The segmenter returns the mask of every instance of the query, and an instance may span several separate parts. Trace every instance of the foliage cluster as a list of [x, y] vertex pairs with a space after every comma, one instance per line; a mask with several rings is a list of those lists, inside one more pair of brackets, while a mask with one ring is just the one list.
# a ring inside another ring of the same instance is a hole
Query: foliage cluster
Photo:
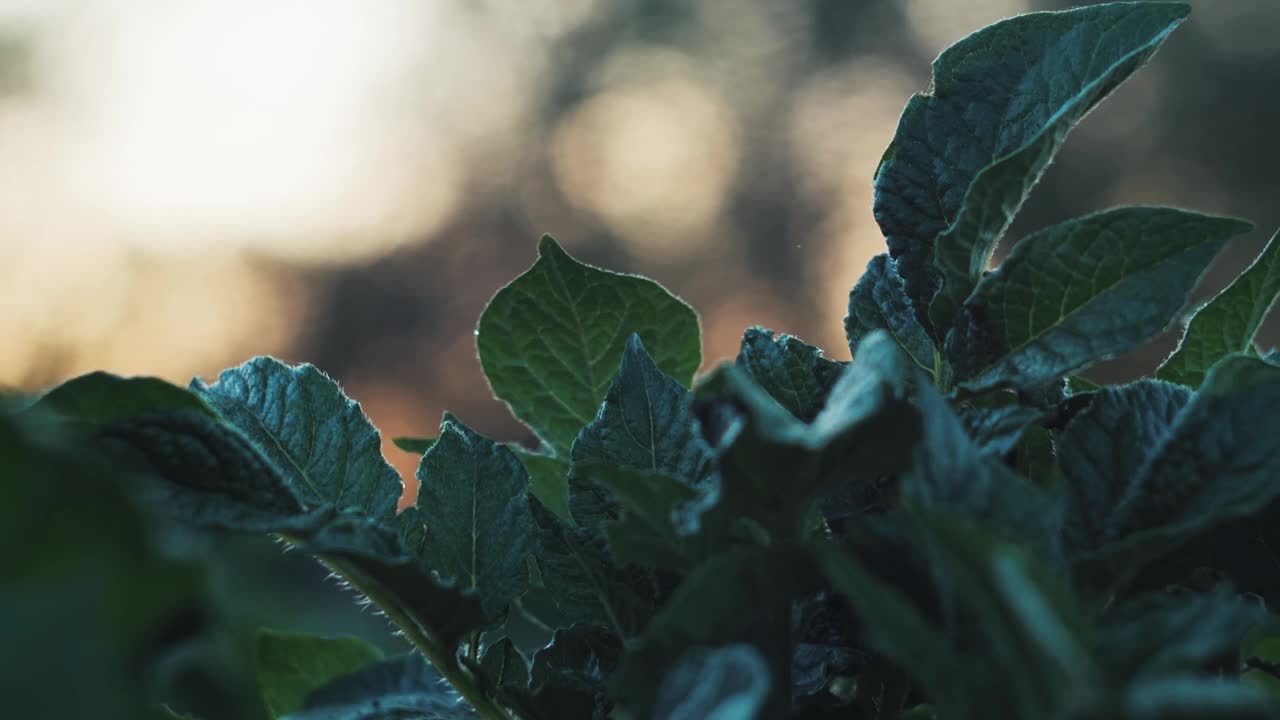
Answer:
[[[1077, 374], [1094, 362], [1131, 350], [1177, 321], [1207, 266], [1249, 223], [1172, 208], [1126, 206], [1067, 221], [1021, 238], [996, 270], [987, 270], [996, 244], [1075, 123], [1150, 58], [1190, 11], [1184, 4], [1133, 2], [1019, 16], [970, 35], [937, 58], [931, 92], [911, 98], [875, 177], [875, 214], [889, 245], [852, 289], [845, 326], [853, 361], [837, 363], [795, 337], [748, 328], [737, 359], [700, 376], [700, 326], [693, 310], [654, 282], [581, 265], [548, 236], [535, 264], [494, 296], [477, 326], [478, 354], [494, 394], [541, 439], [536, 450], [492, 441], [447, 413], [433, 438], [396, 440], [421, 457], [417, 503], [396, 512], [403, 485], [381, 454], [379, 434], [357, 406], [320, 370], [259, 358], [183, 389], [152, 379], [87, 374], [0, 416], [1, 502], [6, 549], [0, 616], [26, 618], [5, 651], [28, 654], [3, 674], [6, 704], [23, 716], [139, 718], [145, 665], [201, 590], [200, 573], [165, 554], [163, 526], [269, 533], [324, 564], [382, 612], [415, 649], [391, 659], [359, 641], [262, 632], [257, 671], [267, 712], [287, 720], [670, 718], [1276, 718], [1280, 628], [1269, 608], [1280, 599], [1280, 355], [1258, 353], [1253, 336], [1280, 289], [1280, 241], [1274, 239], [1231, 286], [1192, 314], [1179, 346], [1151, 379], [1099, 388]], [[31, 697], [32, 677], [56, 657], [78, 686], [61, 697]], [[71, 625], [78, 640], [71, 648], [43, 648], [41, 632]], [[156, 716], [218, 714], [173, 702]]]

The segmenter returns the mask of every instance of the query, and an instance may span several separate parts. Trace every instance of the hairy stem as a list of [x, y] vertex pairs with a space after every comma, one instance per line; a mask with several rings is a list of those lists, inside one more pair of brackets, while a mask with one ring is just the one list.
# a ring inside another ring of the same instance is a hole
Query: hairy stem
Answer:
[[476, 711], [480, 717], [492, 720], [512, 720], [512, 716], [503, 708], [492, 701], [481, 689], [470, 673], [460, 665], [452, 653], [429, 635], [411, 615], [405, 611], [390, 593], [386, 593], [378, 584], [338, 558], [322, 557], [320, 561], [381, 609], [439, 673]]

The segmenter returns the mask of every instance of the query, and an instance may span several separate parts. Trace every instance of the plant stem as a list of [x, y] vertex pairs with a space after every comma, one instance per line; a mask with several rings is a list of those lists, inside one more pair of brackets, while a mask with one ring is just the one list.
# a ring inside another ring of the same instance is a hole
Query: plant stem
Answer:
[[377, 605], [440, 674], [476, 711], [481, 717], [491, 720], [512, 720], [511, 715], [503, 708], [495, 703], [481, 690], [467, 671], [459, 665], [453, 654], [428, 635], [417, 621], [401, 607], [395, 599], [382, 592], [377, 583], [366, 578], [357, 570], [346, 565], [339, 559], [327, 556], [319, 558], [327, 567], [347, 581], [355, 589]]

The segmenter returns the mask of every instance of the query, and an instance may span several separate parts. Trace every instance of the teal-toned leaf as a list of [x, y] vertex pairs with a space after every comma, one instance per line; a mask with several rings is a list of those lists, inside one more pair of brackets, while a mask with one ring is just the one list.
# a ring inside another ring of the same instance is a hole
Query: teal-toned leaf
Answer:
[[398, 720], [402, 718], [417, 720], [461, 720], [479, 717], [472, 708], [463, 702], [420, 655], [411, 654], [377, 663], [357, 673], [339, 678], [308, 695], [303, 710], [286, 716], [283, 720]]
[[748, 642], [757, 647], [770, 662], [770, 675], [783, 678], [785, 670], [775, 664], [791, 662], [790, 628], [792, 600], [818, 590], [819, 576], [809, 554], [793, 547], [735, 549], [717, 555], [688, 576], [640, 636], [630, 643], [611, 685], [611, 696], [637, 716], [649, 717], [667, 672], [693, 647]]
[[530, 671], [528, 662], [508, 637], [488, 647], [481, 658], [480, 665], [489, 684], [496, 688], [515, 688], [521, 690], [529, 688]]
[[691, 395], [685, 387], [661, 371], [646, 351], [638, 335], [633, 334], [629, 339], [616, 375], [594, 419], [578, 435], [572, 447], [571, 506], [574, 479], [581, 475], [578, 468], [580, 464], [600, 463], [635, 469], [665, 473], [692, 483], [705, 476], [712, 462], [711, 451], [695, 432]]
[[[924, 318], [940, 285], [953, 306], [963, 300], [985, 268], [995, 244], [1062, 143], [1069, 129], [1148, 58], [1190, 11], [1187, 5], [1168, 3], [1112, 3], [1061, 13], [1038, 13], [1012, 18], [975, 33], [946, 50], [934, 61], [931, 94], [913, 96], [902, 115], [893, 142], [894, 150], [876, 173], [874, 211], [918, 314]], [[942, 339], [947, 329], [944, 313], [935, 335]]]
[[1280, 293], [1280, 232], [1269, 241], [1257, 259], [1225, 290], [1195, 312], [1188, 323], [1178, 348], [1157, 369], [1157, 378], [1198, 388], [1211, 366], [1229, 354], [1252, 352], [1254, 338], [1266, 315]]
[[1033, 406], [1011, 403], [993, 407], [976, 405], [963, 408], [958, 415], [967, 433], [981, 450], [994, 456], [1003, 456], [1015, 448], [1030, 426], [1045, 415], [1044, 411]]
[[605, 525], [609, 548], [617, 563], [637, 563], [658, 567], [685, 569], [703, 559], [714, 550], [713, 539], [690, 534], [677, 524], [687, 507], [698, 502], [702, 497], [697, 489], [667, 474], [604, 464], [575, 465], [575, 470], [609, 492], [617, 506], [615, 514]]
[[356, 673], [381, 659], [381, 652], [362, 640], [355, 638], [327, 638], [272, 631], [259, 631], [256, 646], [258, 678], [262, 688], [264, 701], [273, 719], [302, 710], [305, 699], [310, 693], [337, 678]]
[[703, 433], [718, 458], [721, 481], [719, 495], [706, 511], [725, 520], [722, 526], [748, 519], [776, 538], [796, 537], [817, 497], [838, 482], [854, 476], [869, 478], [907, 468], [919, 418], [905, 398], [915, 370], [893, 340], [883, 331], [865, 337], [859, 352], [838, 381], [825, 407], [811, 423], [804, 423], [788, 413], [736, 366], [723, 365], [701, 381], [696, 392], [695, 408]]
[[695, 649], [685, 654], [667, 674], [658, 695], [653, 716], [675, 720], [735, 720], [758, 717], [769, 694], [771, 679], [767, 662], [752, 645], [736, 644], [714, 649]]
[[1280, 495], [1280, 485], [1273, 481], [1280, 473], [1280, 448], [1274, 441], [1280, 434], [1280, 417], [1273, 411], [1280, 401], [1280, 368], [1252, 356], [1234, 355], [1218, 363], [1145, 458], [1110, 515], [1105, 536], [1090, 560], [1123, 575], [1138, 570], [1143, 563], [1220, 524], [1259, 512]]
[[1273, 349], [1264, 356], [1265, 360], [1271, 364], [1280, 365], [1280, 349]]
[[1216, 720], [1272, 720], [1280, 710], [1276, 702], [1257, 689], [1244, 684], [1215, 678], [1185, 674], [1170, 675], [1141, 682], [1130, 688], [1125, 697], [1121, 716], [1133, 720], [1203, 720], [1210, 717]]
[[222, 373], [217, 382], [209, 386], [198, 378], [193, 380], [190, 388], [244, 434], [256, 448], [285, 477], [294, 493], [308, 508], [330, 503], [340, 508], [357, 510], [376, 518], [391, 519], [404, 488], [398, 473], [383, 459], [379, 434], [357, 404], [345, 396], [337, 383], [309, 364], [291, 367], [272, 358], [260, 357]]
[[604, 532], [598, 528], [572, 525], [548, 510], [535, 500], [531, 504], [538, 531], [537, 565], [544, 585], [553, 598], [558, 609], [572, 622], [596, 625], [622, 638], [632, 637], [645, 626], [658, 604], [659, 589], [653, 573], [633, 564], [619, 564], [611, 555]]
[[773, 332], [759, 327], [746, 329], [735, 364], [742, 368], [774, 399], [799, 419], [809, 422], [818, 414], [843, 370], [843, 364], [823, 357], [821, 349], [805, 343], [790, 335], [775, 336]]
[[1006, 385], [1019, 389], [1040, 387], [1099, 360], [1129, 351], [1167, 327], [1184, 305], [1205, 269], [1230, 238], [1251, 228], [1247, 222], [1167, 208], [1132, 207], [1112, 210], [1068, 221], [1031, 235], [1017, 245], [999, 269], [984, 277], [965, 303], [945, 349], [962, 387], [976, 392]]
[[530, 478], [519, 458], [509, 449], [477, 433], [446, 413], [438, 440], [423, 458], [417, 474], [420, 484], [417, 506], [427, 527], [426, 558], [434, 570], [477, 592], [486, 613], [497, 620], [528, 585], [527, 560], [534, 546], [534, 524], [525, 492]]
[[820, 567], [837, 591], [847, 598], [862, 621], [870, 647], [905, 668], [910, 668], [912, 678], [938, 705], [946, 707], [956, 717], [971, 717], [984, 697], [997, 697], [992, 681], [980, 674], [981, 665], [964, 656], [950, 644], [942, 629], [928, 620], [917, 607], [917, 600], [873, 574], [849, 551], [834, 545], [819, 548], [817, 555]]
[[605, 696], [607, 682], [618, 666], [622, 648], [616, 636], [595, 626], [575, 625], [557, 630], [551, 643], [535, 655], [531, 672], [531, 682], [534, 693], [534, 704], [550, 717], [605, 719], [608, 715], [608, 701]]
[[514, 445], [509, 445], [524, 465], [529, 475], [529, 493], [540, 501], [545, 507], [564, 519], [570, 520], [569, 497], [569, 478], [570, 464], [566, 460], [547, 454], [529, 451]]
[[701, 362], [699, 323], [694, 310], [653, 281], [640, 277], [609, 272], [576, 262], [548, 235], [538, 245], [539, 258], [532, 268], [501, 289], [492, 299], [479, 320], [477, 343], [481, 363], [495, 396], [507, 403], [514, 415], [532, 428], [557, 454], [566, 457], [580, 429], [590, 423], [606, 393], [630, 335], [638, 332], [661, 370], [687, 386]]
[[315, 525], [329, 505], [308, 513], [276, 466], [268, 462], [241, 432], [195, 409], [148, 414], [111, 423], [96, 432], [95, 443], [118, 467], [146, 477], [140, 489], [148, 504], [164, 514], [194, 525], [257, 532], [287, 531]]
[[1206, 593], [1150, 594], [1109, 607], [1098, 623], [1097, 635], [1104, 640], [1100, 653], [1107, 677], [1118, 687], [1135, 679], [1152, 678], [1174, 673], [1191, 673], [1202, 671], [1209, 663], [1225, 661], [1234, 666], [1246, 641], [1252, 633], [1275, 626], [1273, 621], [1262, 604], [1219, 590]]
[[425, 454], [435, 442], [436, 438], [398, 437], [394, 437], [393, 442], [397, 448], [411, 454], [420, 455]]
[[1097, 391], [1089, 407], [1077, 414], [1058, 438], [1059, 464], [1066, 480], [1062, 533], [1062, 545], [1069, 558], [1096, 547], [1106, 539], [1115, 508], [1130, 490], [1149, 455], [1167, 436], [1176, 417], [1190, 399], [1191, 393], [1184, 387], [1148, 379], [1127, 385]]
[[1076, 395], [1086, 393], [1099, 391], [1103, 387], [1085, 377], [1078, 375], [1071, 375], [1067, 377], [1067, 389], [1068, 395]]
[[94, 372], [70, 380], [54, 388], [36, 401], [27, 409], [27, 413], [50, 412], [78, 422], [94, 426], [99, 426], [118, 420], [144, 414], [170, 410], [192, 410], [216, 419], [217, 414], [197, 396], [182, 388], [153, 377], [136, 377], [126, 378], [104, 372]]
[[856, 355], [863, 338], [875, 330], [885, 330], [899, 344], [904, 352], [919, 366], [930, 373], [935, 371], [937, 349], [927, 330], [920, 323], [897, 270], [897, 263], [886, 254], [880, 254], [871, 259], [864, 274], [851, 290], [847, 314], [844, 320], [851, 355]]
[[922, 384], [918, 390], [917, 401], [923, 418], [922, 439], [914, 448], [914, 462], [903, 476], [901, 491], [904, 501], [915, 507], [938, 512], [964, 513], [980, 521], [1006, 539], [1018, 539], [1032, 544], [1045, 553], [1053, 554], [1052, 537], [1057, 525], [1054, 497], [1012, 471], [998, 458], [984, 450], [971, 439], [962, 423], [939, 392], [930, 385]]

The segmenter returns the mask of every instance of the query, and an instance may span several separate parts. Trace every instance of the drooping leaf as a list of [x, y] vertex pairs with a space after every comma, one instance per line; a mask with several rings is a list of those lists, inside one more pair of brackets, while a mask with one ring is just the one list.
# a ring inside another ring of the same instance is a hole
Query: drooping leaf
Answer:
[[1280, 449], [1274, 441], [1280, 433], [1280, 417], [1273, 411], [1280, 401], [1280, 369], [1252, 356], [1234, 355], [1213, 367], [1201, 388], [1182, 409], [1157, 444], [1153, 446], [1111, 514], [1103, 542], [1095, 547], [1089, 565], [1125, 575], [1140, 569], [1143, 563], [1220, 524], [1256, 513], [1280, 496], [1280, 486], [1273, 480], [1280, 472]]
[[393, 442], [397, 448], [411, 454], [418, 455], [422, 455], [426, 453], [437, 440], [433, 438], [401, 437], [394, 437]]
[[638, 332], [661, 370], [687, 386], [701, 362], [700, 329], [694, 310], [651, 280], [604, 271], [575, 261], [548, 235], [538, 245], [539, 258], [535, 265], [496, 294], [480, 317], [477, 339], [479, 357], [494, 394], [508, 404], [514, 415], [532, 428], [559, 455], [567, 457], [571, 445], [581, 428], [590, 423], [605, 394], [629, 336]]
[[70, 380], [56, 387], [37, 400], [24, 411], [29, 416], [36, 413], [50, 412], [81, 423], [97, 426], [139, 415], [170, 410], [194, 410], [215, 419], [218, 415], [197, 396], [182, 388], [153, 377], [136, 377], [126, 378], [104, 372], [93, 372]]
[[864, 274], [851, 290], [847, 314], [844, 320], [846, 335], [851, 353], [855, 356], [863, 338], [875, 330], [885, 330], [899, 344], [904, 352], [920, 367], [930, 373], [935, 372], [937, 349], [927, 330], [920, 323], [897, 269], [897, 263], [883, 252], [871, 259]]
[[301, 710], [307, 695], [337, 678], [356, 673], [381, 659], [382, 655], [376, 648], [357, 638], [325, 638], [298, 634], [264, 630], [259, 632], [256, 644], [256, 666], [265, 704], [274, 719]]
[[338, 678], [309, 694], [301, 711], [285, 716], [281, 720], [398, 720], [405, 717], [420, 720], [465, 720], [479, 717], [472, 708], [460, 699], [421, 656], [415, 653], [377, 663], [357, 673]]
[[775, 336], [773, 332], [759, 327], [752, 327], [745, 331], [736, 363], [748, 373], [754, 381], [781, 405], [802, 421], [810, 422], [818, 414], [843, 370], [843, 364], [823, 357], [821, 349], [805, 343], [790, 335]]
[[858, 354], [841, 376], [822, 411], [810, 424], [799, 421], [758, 387], [738, 367], [725, 364], [702, 380], [696, 392], [695, 409], [704, 435], [718, 458], [721, 487], [713, 505], [702, 510], [720, 516], [722, 528], [746, 518], [777, 538], [795, 537], [817, 497], [837, 482], [856, 476], [868, 478], [903, 469], [908, 465], [919, 417], [905, 398], [914, 368], [887, 333], [877, 332], [865, 338]]
[[[611, 685], [611, 696], [634, 714], [646, 717], [656, 702], [667, 670], [675, 665], [689, 648], [746, 642], [756, 646], [768, 661], [771, 676], [785, 677], [780, 665], [791, 666], [791, 598], [804, 596], [818, 589], [818, 573], [808, 554], [795, 548], [780, 546], [729, 551], [717, 555], [688, 576], [640, 636], [629, 645]], [[774, 692], [781, 691], [774, 682]]]
[[659, 591], [653, 574], [633, 564], [619, 564], [611, 555], [604, 532], [599, 529], [569, 524], [534, 500], [531, 504], [538, 531], [537, 563], [543, 583], [554, 599], [557, 607], [571, 621], [602, 627], [622, 638], [632, 637], [642, 629], [657, 607]]
[[[1168, 3], [1115, 3], [1059, 13], [1038, 13], [1016, 17], [983, 29], [949, 48], [934, 61], [932, 94], [912, 97], [901, 117], [891, 150], [876, 175], [874, 211], [919, 317], [924, 319], [940, 285], [951, 308], [964, 299], [985, 268], [995, 244], [1062, 143], [1069, 129], [1148, 58], [1190, 11], [1187, 5]], [[946, 336], [946, 305], [940, 305], [934, 337]]]
[[1178, 348], [1157, 369], [1157, 378], [1197, 388], [1212, 365], [1232, 353], [1252, 352], [1254, 338], [1270, 308], [1280, 294], [1280, 233], [1276, 234], [1250, 266], [1229, 287], [1196, 311], [1188, 323]]
[[1167, 436], [1177, 415], [1192, 397], [1187, 389], [1173, 384], [1149, 380], [1141, 380], [1132, 384], [1100, 390], [1087, 409], [1076, 415], [1058, 439], [1060, 465], [1066, 480], [1062, 533], [1063, 549], [1069, 557], [1096, 547], [1105, 539], [1117, 505], [1126, 495], [1150, 454]]
[[510, 602], [528, 587], [527, 561], [534, 544], [534, 525], [526, 493], [530, 478], [519, 458], [509, 449], [473, 431], [447, 413], [441, 425], [439, 438], [423, 458], [418, 471], [420, 487], [417, 505], [428, 531], [424, 557], [443, 576], [477, 592], [486, 613], [498, 620]]
[[509, 638], [504, 638], [486, 649], [480, 661], [480, 666], [484, 671], [488, 682], [495, 688], [514, 688], [522, 691], [529, 687], [530, 671], [528, 662]]
[[735, 720], [758, 717], [770, 691], [771, 679], [767, 662], [752, 645], [734, 644], [712, 650], [698, 647], [685, 654], [667, 674], [659, 691], [653, 716], [675, 720]]
[[269, 357], [260, 357], [222, 373], [216, 383], [209, 385], [197, 378], [192, 381], [191, 389], [241, 431], [286, 480], [307, 509], [329, 503], [341, 508], [358, 510], [376, 518], [391, 519], [404, 488], [398, 473], [382, 458], [380, 435], [356, 403], [345, 396], [337, 383], [309, 364], [291, 367]]
[[945, 347], [962, 387], [975, 392], [1008, 385], [1018, 389], [1039, 387], [1099, 360], [1133, 349], [1167, 327], [1184, 305], [1204, 270], [1231, 237], [1251, 229], [1247, 222], [1167, 208], [1133, 207], [1107, 211], [1065, 222], [1029, 236], [1017, 245], [999, 269], [984, 277], [964, 304]]

